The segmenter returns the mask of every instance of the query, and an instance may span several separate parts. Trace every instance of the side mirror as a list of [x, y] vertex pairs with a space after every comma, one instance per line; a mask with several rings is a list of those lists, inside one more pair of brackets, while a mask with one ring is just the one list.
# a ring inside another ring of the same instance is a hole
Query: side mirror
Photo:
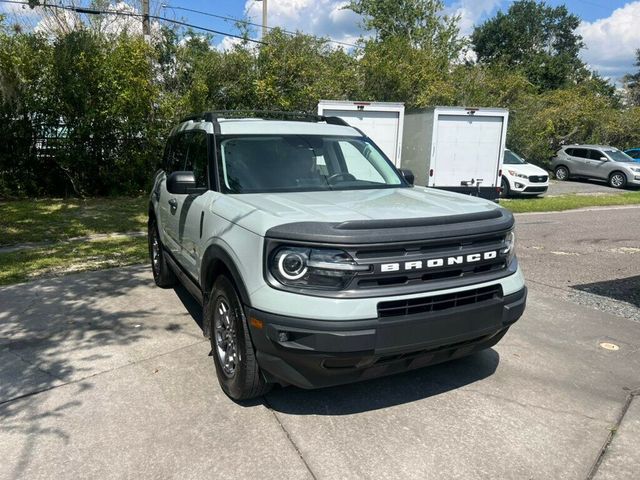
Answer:
[[193, 193], [196, 188], [196, 183], [193, 171], [176, 171], [167, 176], [166, 185], [167, 191], [172, 194], [178, 194], [176, 195]]
[[410, 169], [402, 168], [399, 169], [399, 170], [405, 180], [412, 186], [414, 185], [415, 177], [413, 173]]

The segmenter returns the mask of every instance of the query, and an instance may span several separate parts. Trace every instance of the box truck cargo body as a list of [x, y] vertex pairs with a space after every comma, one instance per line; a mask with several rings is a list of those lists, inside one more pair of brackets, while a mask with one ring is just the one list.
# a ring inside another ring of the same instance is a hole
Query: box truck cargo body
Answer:
[[343, 119], [350, 125], [359, 129], [377, 145], [398, 168], [401, 162], [404, 113], [404, 103], [376, 102], [365, 102], [320, 100], [318, 107], [318, 115], [329, 116], [335, 116]]
[[412, 170], [416, 179], [415, 184], [475, 195], [494, 200], [499, 197], [500, 178], [505, 146], [508, 118], [508, 111], [504, 109], [448, 107], [436, 107], [430, 109], [408, 112], [405, 116], [402, 146], [402, 167]]

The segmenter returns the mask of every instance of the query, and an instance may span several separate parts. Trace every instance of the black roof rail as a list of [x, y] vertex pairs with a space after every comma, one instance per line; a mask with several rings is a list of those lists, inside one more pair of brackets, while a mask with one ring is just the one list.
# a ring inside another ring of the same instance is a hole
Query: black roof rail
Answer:
[[192, 114], [180, 120], [180, 123], [190, 121], [204, 121], [214, 123], [214, 127], [218, 124], [218, 120], [222, 118], [228, 119], [233, 118], [256, 118], [268, 120], [292, 120], [312, 122], [325, 122], [328, 124], [352, 127], [363, 135], [362, 131], [350, 125], [342, 118], [335, 116], [324, 116], [306, 112], [298, 111], [257, 110], [245, 109], [239, 109], [237, 110], [217, 110], [204, 112], [200, 114]]

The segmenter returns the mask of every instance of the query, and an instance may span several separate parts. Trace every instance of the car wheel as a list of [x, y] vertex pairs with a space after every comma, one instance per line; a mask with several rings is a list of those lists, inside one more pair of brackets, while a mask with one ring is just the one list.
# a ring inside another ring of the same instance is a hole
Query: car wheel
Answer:
[[235, 287], [227, 277], [221, 275], [216, 281], [204, 308], [205, 321], [210, 325], [210, 336], [212, 353], [219, 383], [224, 392], [231, 398], [235, 400], [245, 400], [261, 396], [267, 393], [273, 385], [266, 382], [260, 371], [250, 337], [245, 315]]
[[569, 171], [566, 167], [562, 166], [560, 166], [555, 169], [554, 173], [557, 180], [562, 181], [568, 180], [569, 176]]
[[509, 197], [510, 193], [510, 187], [508, 181], [504, 178], [502, 178], [501, 185], [501, 192], [500, 196], [503, 198]]
[[177, 278], [175, 274], [167, 263], [162, 245], [156, 220], [152, 216], [148, 223], [148, 238], [149, 252], [154, 280], [157, 286], [164, 288], [169, 288], [174, 286], [177, 282]]
[[623, 188], [626, 184], [626, 177], [624, 173], [620, 172], [613, 172], [609, 177], [609, 185], [613, 188]]

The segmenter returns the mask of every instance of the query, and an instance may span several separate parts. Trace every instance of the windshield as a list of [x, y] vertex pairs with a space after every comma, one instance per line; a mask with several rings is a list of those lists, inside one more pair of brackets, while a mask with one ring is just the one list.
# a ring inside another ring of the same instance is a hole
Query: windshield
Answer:
[[604, 150], [604, 153], [610, 158], [614, 161], [619, 162], [634, 162], [634, 159], [629, 156], [621, 151], [617, 150]]
[[245, 193], [344, 190], [403, 187], [407, 185], [381, 151], [365, 138], [310, 135], [243, 135], [230, 137], [221, 137], [218, 146], [218, 156], [220, 183], [224, 193]]
[[519, 156], [513, 152], [509, 150], [505, 150], [504, 159], [504, 164], [524, 164], [527, 162]]

